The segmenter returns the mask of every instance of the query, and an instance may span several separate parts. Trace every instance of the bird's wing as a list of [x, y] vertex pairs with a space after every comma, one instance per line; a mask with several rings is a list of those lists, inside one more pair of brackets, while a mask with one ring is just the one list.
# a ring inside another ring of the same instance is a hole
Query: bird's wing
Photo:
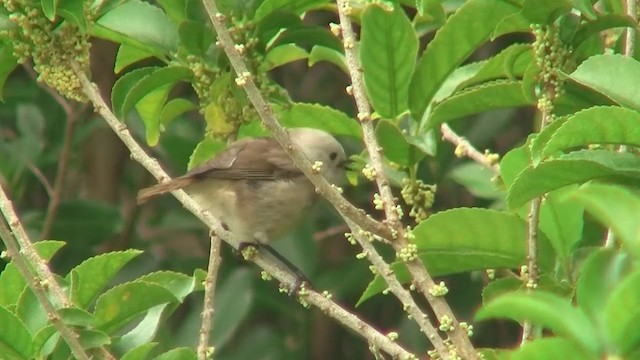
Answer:
[[271, 180], [301, 176], [302, 174], [277, 142], [271, 138], [254, 138], [250, 139], [237, 141], [215, 157], [196, 167], [187, 173], [184, 177], [201, 178], [236, 179]]

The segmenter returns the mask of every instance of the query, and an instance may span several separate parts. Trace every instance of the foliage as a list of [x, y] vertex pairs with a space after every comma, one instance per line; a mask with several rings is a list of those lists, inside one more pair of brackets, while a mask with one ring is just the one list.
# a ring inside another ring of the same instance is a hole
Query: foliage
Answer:
[[[635, 317], [640, 304], [639, 160], [640, 134], [640, 52], [624, 53], [624, 30], [638, 23], [624, 12], [625, 1], [513, 0], [403, 0], [377, 3], [352, 2], [351, 16], [360, 26], [359, 54], [368, 97], [374, 109], [375, 132], [393, 190], [405, 200], [403, 224], [410, 227], [418, 256], [432, 275], [447, 280], [448, 298], [461, 321], [474, 319], [506, 318], [547, 330], [552, 336], [541, 337], [513, 349], [518, 337], [511, 322], [477, 322], [473, 340], [477, 347], [496, 348], [495, 355], [513, 359], [597, 359], [616, 356], [631, 360], [640, 354], [640, 329]], [[110, 100], [113, 112], [177, 174], [221, 152], [228, 139], [266, 134], [219, 45], [199, 0], [60, 1], [4, 0], [0, 13], [0, 84], [4, 101], [0, 108], [0, 185], [10, 193], [42, 258], [49, 259], [73, 305], [60, 310], [62, 322], [76, 330], [83, 348], [96, 353], [103, 346], [122, 359], [194, 359], [206, 255], [206, 231], [169, 197], [141, 207], [134, 204], [135, 192], [150, 182], [140, 169], [125, 161], [126, 154], [83, 107], [49, 95], [18, 64], [35, 71], [45, 84], [71, 99], [83, 100], [78, 81], [67, 66], [71, 58], [90, 74]], [[347, 62], [334, 20], [335, 6], [323, 0], [217, 0], [230, 31], [262, 93], [285, 127], [309, 126], [338, 135], [361, 167], [371, 160], [361, 146], [362, 132], [347, 94]], [[368, 345], [301, 308], [294, 310], [286, 298], [225, 250], [211, 342], [219, 359], [274, 358], [364, 358]], [[396, 302], [382, 295], [387, 287], [382, 277], [373, 275], [341, 236], [327, 235], [327, 227], [339, 235], [346, 232], [334, 212], [319, 206], [300, 229], [275, 245], [286, 258], [299, 265], [319, 289], [329, 289], [340, 302], [358, 305], [357, 311], [377, 327], [399, 329], [399, 344], [421, 355], [430, 347]], [[0, 352], [9, 359], [68, 358], [71, 352], [13, 262], [7, 259], [0, 276]], [[499, 174], [470, 161], [455, 158], [466, 150], [438, 139], [441, 124], [448, 124], [478, 147], [501, 155]], [[527, 271], [530, 203], [541, 196], [537, 261], [540, 279], [531, 284]], [[353, 184], [345, 196], [370, 213], [376, 214], [368, 179], [351, 174]], [[380, 244], [381, 251], [403, 283], [412, 282], [403, 260]], [[89, 40], [94, 51], [113, 60], [109, 67], [89, 67]], [[54, 212], [46, 204], [59, 196]]]

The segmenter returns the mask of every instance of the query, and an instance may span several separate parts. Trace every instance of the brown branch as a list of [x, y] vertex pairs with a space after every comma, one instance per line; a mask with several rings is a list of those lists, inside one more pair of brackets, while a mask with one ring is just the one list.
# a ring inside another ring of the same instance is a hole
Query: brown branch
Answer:
[[463, 155], [471, 159], [489, 169], [496, 175], [500, 174], [499, 165], [473, 147], [470, 142], [453, 131], [448, 125], [443, 123], [441, 127], [442, 138], [456, 145], [456, 155], [459, 151]]
[[207, 355], [209, 348], [208, 344], [212, 325], [214, 310], [214, 303], [215, 289], [218, 271], [221, 261], [220, 251], [221, 239], [214, 234], [211, 234], [210, 241], [211, 245], [209, 257], [207, 276], [205, 280], [204, 299], [199, 342], [197, 349], [198, 360], [206, 360], [210, 358]]

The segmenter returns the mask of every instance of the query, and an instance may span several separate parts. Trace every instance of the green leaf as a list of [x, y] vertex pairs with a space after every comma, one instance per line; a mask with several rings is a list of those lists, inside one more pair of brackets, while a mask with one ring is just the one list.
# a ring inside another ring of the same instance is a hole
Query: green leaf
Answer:
[[169, 351], [155, 358], [155, 360], [197, 360], [197, 357], [193, 350], [185, 347], [177, 348]]
[[190, 55], [204, 56], [215, 41], [213, 31], [202, 22], [190, 20], [185, 20], [180, 23], [178, 30], [180, 41]]
[[105, 253], [88, 259], [72, 269], [66, 278], [71, 284], [71, 300], [80, 307], [85, 308], [97, 297], [100, 292], [127, 263], [142, 253], [142, 251], [130, 249], [125, 251]]
[[596, 330], [582, 311], [578, 308], [574, 308], [568, 300], [544, 291], [536, 291], [528, 293], [509, 293], [492, 301], [479, 310], [476, 316], [476, 320], [485, 320], [491, 318], [509, 318], [520, 322], [530, 321], [535, 325], [547, 328], [557, 335], [572, 341], [581, 348], [592, 354], [597, 353], [602, 345], [597, 336]]
[[541, 153], [544, 148], [549, 141], [554, 135], [558, 128], [564, 124], [568, 119], [567, 115], [564, 117], [559, 117], [543, 128], [541, 132], [534, 135], [531, 140], [529, 149], [531, 154], [531, 160], [534, 165], [538, 165], [542, 160]]
[[78, 329], [77, 332], [81, 344], [84, 349], [92, 349], [111, 344], [111, 338], [106, 334], [100, 331], [89, 329]]
[[114, 73], [119, 73], [128, 66], [133, 64], [141, 60], [154, 56], [154, 54], [138, 47], [133, 46], [125, 44], [120, 45], [117, 53], [115, 62], [114, 67]]
[[513, 80], [517, 78], [522, 78], [527, 69], [532, 62], [533, 55], [531, 45], [529, 44], [515, 44], [508, 47], [489, 59], [480, 63], [481, 66], [474, 76], [460, 84], [457, 89], [459, 90], [489, 81], [501, 79], [506, 79]]
[[125, 74], [117, 80], [113, 87], [111, 97], [114, 114], [122, 121], [125, 115], [123, 107], [126, 99], [133, 87], [142, 79], [160, 68], [158, 67], [148, 67], [144, 68], [136, 69]]
[[602, 179], [627, 182], [640, 177], [640, 160], [633, 154], [599, 150], [584, 150], [565, 155], [557, 159], [545, 161], [536, 167], [531, 166], [524, 170], [514, 181], [508, 191], [507, 202], [510, 209], [518, 208], [530, 200], [553, 190], [572, 184], [579, 184], [595, 179]]
[[348, 74], [348, 69], [345, 57], [343, 53], [334, 49], [322, 46], [317, 45], [314, 46], [309, 54], [308, 61], [308, 66], [311, 67], [318, 63], [322, 61], [326, 61], [336, 66], [342, 70], [346, 74]]
[[371, 102], [376, 112], [383, 118], [394, 119], [408, 109], [408, 97], [409, 83], [414, 70], [418, 48], [418, 40], [414, 30], [409, 20], [400, 6], [396, 6], [392, 12], [385, 11], [381, 6], [374, 4], [367, 6], [362, 16], [361, 40], [359, 48], [365, 86]]
[[80, 32], [84, 34], [87, 29], [87, 22], [85, 13], [84, 8], [84, 0], [66, 0], [64, 1], [60, 1], [57, 8], [57, 11], [60, 16], [69, 22], [73, 24], [77, 25]]
[[211, 159], [214, 156], [221, 151], [226, 148], [226, 143], [220, 139], [216, 139], [207, 135], [206, 137], [201, 140], [195, 148], [192, 154], [191, 154], [187, 168], [191, 169], [207, 160]]
[[178, 98], [170, 100], [166, 103], [162, 109], [160, 116], [160, 124], [165, 125], [169, 123], [170, 121], [186, 112], [191, 111], [197, 109], [197, 105], [190, 101], [182, 98]]
[[541, 338], [525, 344], [517, 350], [511, 353], [510, 360], [544, 360], [551, 359], [574, 360], [596, 360], [599, 358], [593, 353], [589, 354], [580, 350], [575, 342], [561, 338]]
[[416, 146], [408, 142], [404, 135], [396, 125], [387, 120], [380, 120], [377, 125], [375, 130], [378, 141], [383, 150], [383, 155], [390, 161], [402, 166], [408, 167], [414, 165], [424, 158], [424, 153]]
[[308, 58], [309, 54], [306, 50], [294, 44], [285, 44], [273, 48], [268, 51], [263, 61], [260, 65], [260, 70], [265, 72], [286, 64], [296, 61]]
[[48, 315], [33, 292], [30, 288], [26, 288], [21, 295], [15, 309], [15, 313], [23, 322], [30, 333], [36, 333], [47, 325], [50, 321]]
[[327, 2], [329, 0], [265, 0], [260, 5], [256, 11], [253, 20], [257, 22], [260, 21], [270, 14], [277, 12], [290, 12], [299, 15], [308, 10], [319, 6]]
[[625, 253], [621, 253], [612, 248], [601, 248], [589, 255], [585, 261], [577, 279], [576, 292], [576, 300], [579, 307], [587, 314], [598, 329], [604, 329], [604, 314], [603, 310], [608, 299], [615, 288], [620, 284], [620, 280], [633, 270], [633, 260]]
[[486, 304], [495, 299], [505, 294], [514, 292], [519, 289], [523, 286], [523, 282], [521, 279], [514, 277], [506, 277], [491, 281], [488, 285], [483, 288], [482, 293], [482, 303], [486, 305]]
[[552, 24], [557, 18], [566, 13], [570, 12], [573, 6], [572, 0], [524, 0], [522, 13], [531, 23], [547, 25]]
[[307, 127], [320, 129], [338, 136], [346, 136], [360, 139], [362, 136], [360, 127], [357, 121], [340, 111], [330, 107], [318, 104], [302, 103], [295, 103], [291, 105], [283, 106], [274, 105], [274, 109], [279, 116], [281, 124], [287, 128], [300, 127]]
[[150, 352], [157, 346], [157, 343], [147, 343], [138, 346], [131, 350], [121, 357], [121, 360], [145, 360]]
[[98, 19], [92, 28], [92, 35], [122, 44], [127, 44], [140, 47], [161, 57], [177, 50], [178, 40], [177, 26], [171, 20], [160, 8], [149, 3], [138, 0], [129, 0], [113, 8]]
[[57, 312], [64, 323], [71, 326], [91, 327], [95, 324], [95, 320], [92, 314], [82, 309], [72, 305], [71, 307], [63, 308], [59, 309]]
[[580, 187], [571, 197], [575, 201], [584, 206], [586, 211], [608, 228], [620, 239], [627, 249], [638, 258], [640, 255], [640, 222], [638, 222], [637, 214], [640, 214], [640, 198], [637, 194], [623, 187], [614, 185], [593, 183], [589, 183]]
[[602, 31], [619, 27], [635, 27], [636, 23], [634, 19], [626, 15], [610, 14], [604, 14], [591, 21], [584, 22], [577, 31], [572, 40], [571, 44], [575, 50], [586, 40], [592, 36], [597, 34], [599, 35]]
[[640, 78], [640, 63], [631, 57], [613, 54], [593, 56], [584, 61], [574, 72], [569, 75], [569, 79], [581, 85], [592, 89], [606, 96], [621, 105], [635, 110], [640, 111], [640, 92], [637, 91], [637, 82], [634, 80]]
[[18, 317], [4, 307], [0, 306], [0, 330], [0, 353], [4, 359], [16, 360], [21, 359], [31, 359], [33, 355], [32, 338], [24, 324]]
[[640, 344], [640, 291], [640, 271], [637, 270], [626, 277], [613, 291], [604, 309], [605, 321], [605, 329], [608, 336], [613, 342], [617, 348], [617, 353], [624, 354], [632, 350]]
[[45, 16], [49, 21], [53, 21], [55, 19], [56, 15], [56, 11], [59, 1], [60, 0], [42, 0], [40, 1], [43, 13]]
[[171, 87], [179, 81], [190, 80], [193, 75], [192, 71], [186, 67], [174, 66], [176, 67], [167, 67], [156, 69], [142, 77], [138, 79], [136, 83], [131, 86], [122, 103], [121, 110], [121, 116], [126, 116], [129, 111], [142, 99], [159, 88], [163, 86]]
[[579, 112], [565, 120], [553, 134], [539, 154], [542, 158], [558, 152], [579, 147], [585, 147], [592, 144], [608, 144], [640, 146], [640, 112], [621, 107], [611, 106], [613, 107], [593, 107]]
[[147, 144], [154, 147], [159, 141], [161, 127], [160, 122], [161, 118], [160, 115], [174, 84], [166, 84], [157, 87], [137, 101], [135, 107], [142, 120], [145, 125], [145, 132]]
[[509, 188], [520, 173], [530, 165], [530, 153], [528, 143], [511, 150], [506, 154], [503, 157], [500, 163], [500, 173], [506, 187]]
[[158, 331], [163, 324], [163, 320], [166, 320], [168, 315], [166, 310], [169, 304], [162, 304], [151, 308], [144, 316], [144, 318], [132, 329], [115, 340], [113, 348], [116, 352], [123, 353], [147, 343], [154, 339]]
[[[458, 208], [434, 214], [413, 229], [415, 237], [414, 243], [418, 246], [418, 255], [433, 277], [474, 270], [504, 268], [517, 268], [526, 262], [526, 253], [527, 223], [514, 214], [479, 208]], [[540, 235], [539, 265], [543, 272], [552, 269], [554, 262], [554, 255], [545, 234]], [[386, 284], [381, 277], [377, 277], [370, 283], [357, 304], [386, 289]], [[403, 263], [393, 263], [393, 269], [400, 282], [409, 281], [410, 278]]]
[[318, 26], [303, 25], [289, 26], [283, 31], [269, 44], [269, 48], [274, 48], [281, 45], [293, 43], [309, 51], [314, 47], [318, 45], [334, 49], [338, 51], [342, 50], [342, 44], [329, 30]]
[[505, 192], [499, 189], [495, 182], [491, 180], [494, 177], [494, 173], [482, 165], [472, 161], [468, 161], [454, 168], [447, 176], [466, 188], [474, 196], [486, 199], [504, 199]]
[[94, 313], [96, 320], [96, 329], [103, 331], [109, 335], [120, 329], [155, 306], [178, 301], [169, 291], [160, 285], [139, 281], [135, 281], [116, 286], [104, 293], [97, 299]]
[[562, 201], [567, 192], [562, 189], [550, 193], [546, 196], [542, 204], [539, 215], [539, 227], [548, 237], [556, 253], [561, 260], [567, 263], [571, 262], [571, 256], [576, 245], [582, 237], [584, 207], [580, 204], [573, 202]]
[[488, 40], [498, 23], [507, 16], [520, 11], [519, 7], [502, 1], [488, 0], [469, 0], [464, 3], [454, 14], [450, 16], [445, 24], [436, 34], [435, 38], [431, 41], [422, 55], [418, 63], [410, 84], [409, 95], [409, 104], [413, 118], [418, 121], [422, 119], [424, 114], [436, 93], [447, 77], [483, 43]]
[[436, 106], [427, 121], [427, 128], [433, 128], [443, 123], [452, 120], [487, 111], [505, 108], [532, 105], [533, 103], [525, 97], [522, 91], [522, 83], [519, 81], [507, 80], [500, 80], [466, 89], [447, 98]]
[[9, 46], [5, 45], [5, 46], [0, 47], [0, 101], [4, 101], [4, 86], [6, 81], [9, 76], [13, 71], [19, 65], [18, 60], [13, 54], [13, 48]]
[[[0, 306], [6, 306], [16, 304], [21, 294], [26, 286], [26, 283], [17, 268], [13, 262], [9, 262], [0, 274], [0, 297]], [[33, 244], [37, 253], [38, 253], [43, 260], [48, 261], [54, 256], [57, 251], [65, 245], [63, 241], [43, 240]]]
[[196, 288], [193, 277], [184, 274], [171, 271], [160, 271], [142, 276], [138, 280], [156, 284], [161, 286], [170, 291], [181, 303], [185, 297], [193, 292]]

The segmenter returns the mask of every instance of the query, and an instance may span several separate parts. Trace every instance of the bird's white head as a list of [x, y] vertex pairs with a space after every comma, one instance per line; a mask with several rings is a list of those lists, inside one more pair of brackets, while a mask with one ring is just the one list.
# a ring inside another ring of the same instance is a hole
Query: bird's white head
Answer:
[[320, 172], [329, 182], [338, 185], [345, 183], [345, 167], [347, 163], [345, 152], [341, 144], [331, 135], [321, 130], [309, 128], [294, 128], [289, 131], [292, 141], [297, 148], [313, 163], [317, 161], [321, 162]]

